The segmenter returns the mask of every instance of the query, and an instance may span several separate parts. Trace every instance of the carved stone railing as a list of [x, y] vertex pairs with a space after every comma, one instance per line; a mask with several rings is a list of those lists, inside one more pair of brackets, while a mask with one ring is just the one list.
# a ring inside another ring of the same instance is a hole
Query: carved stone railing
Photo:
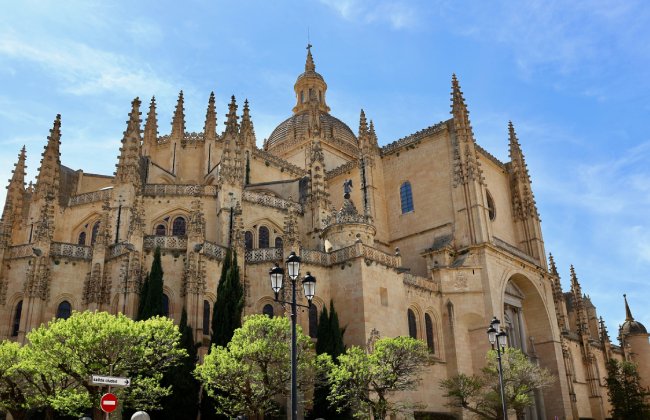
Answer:
[[301, 261], [304, 263], [323, 266], [329, 266], [329, 254], [316, 250], [304, 249], [300, 249], [300, 253]]
[[106, 200], [111, 198], [112, 194], [112, 188], [107, 189], [85, 193], [73, 196], [70, 197], [68, 203], [69, 208], [70, 207], [90, 203], [98, 202], [102, 202]]
[[88, 260], [92, 260], [92, 247], [68, 243], [52, 242], [50, 248], [50, 255], [53, 256]]
[[414, 288], [431, 292], [438, 292], [439, 288], [437, 284], [433, 281], [433, 279], [415, 275], [408, 273], [403, 273], [403, 283], [408, 286], [414, 287]]
[[348, 172], [352, 170], [358, 166], [359, 165], [358, 161], [351, 161], [349, 162], [344, 164], [327, 172], [326, 171], [325, 178], [327, 180], [331, 180], [331, 179]]
[[109, 249], [107, 254], [107, 258], [110, 259], [116, 258], [129, 252], [129, 251], [134, 249], [133, 245], [129, 243], [118, 243], [109, 245]]
[[35, 244], [21, 244], [23, 245], [12, 246], [8, 248], [8, 258], [11, 259], [25, 258], [29, 257], [34, 256], [33, 248]]
[[244, 191], [242, 196], [243, 200], [249, 202], [263, 205], [264, 206], [275, 208], [283, 210], [288, 210], [292, 205], [297, 207], [301, 213], [302, 209], [299, 203], [297, 203], [287, 200], [268, 194], [264, 194], [256, 192], [250, 191]]
[[265, 160], [272, 163], [276, 166], [293, 174], [301, 177], [307, 175], [307, 171], [277, 156], [266, 151], [259, 149], [253, 149], [253, 157]]
[[218, 191], [218, 187], [214, 185], [186, 185], [164, 184], [148, 184], [144, 186], [144, 195], [147, 196], [217, 196]]
[[283, 248], [258, 248], [256, 249], [245, 250], [245, 261], [252, 264], [266, 262], [278, 261], [282, 261], [283, 257]]
[[524, 252], [518, 248], [496, 237], [493, 237], [493, 243], [496, 247], [506, 251], [534, 265], [539, 265], [539, 261]]
[[370, 260], [392, 268], [396, 268], [401, 266], [401, 257], [388, 254], [377, 249], [361, 243], [361, 255], [368, 260]]
[[441, 131], [446, 128], [446, 123], [443, 121], [407, 136], [391, 143], [381, 148], [381, 154], [386, 155], [391, 153], [403, 147], [416, 143], [425, 138], [431, 135]]
[[212, 242], [205, 241], [203, 244], [203, 255], [216, 260], [221, 261], [225, 259], [227, 248], [224, 247]]
[[159, 247], [162, 249], [167, 250], [186, 251], [188, 242], [186, 237], [176, 236], [154, 236], [150, 235], [144, 237], [144, 249], [151, 250]]
[[356, 244], [351, 246], [350, 246], [333, 251], [329, 253], [330, 261], [330, 265], [340, 263], [361, 256], [361, 247]]
[[355, 213], [350, 213], [336, 212], [325, 219], [323, 223], [324, 228], [334, 225], [339, 224], [369, 224], [369, 218], [363, 214]]

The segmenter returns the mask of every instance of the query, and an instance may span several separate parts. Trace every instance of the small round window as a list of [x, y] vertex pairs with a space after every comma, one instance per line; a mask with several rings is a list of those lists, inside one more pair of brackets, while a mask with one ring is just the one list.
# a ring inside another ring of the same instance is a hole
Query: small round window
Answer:
[[494, 201], [489, 191], [486, 191], [487, 195], [487, 200], [488, 212], [490, 220], [495, 220], [496, 216], [496, 210], [495, 206]]

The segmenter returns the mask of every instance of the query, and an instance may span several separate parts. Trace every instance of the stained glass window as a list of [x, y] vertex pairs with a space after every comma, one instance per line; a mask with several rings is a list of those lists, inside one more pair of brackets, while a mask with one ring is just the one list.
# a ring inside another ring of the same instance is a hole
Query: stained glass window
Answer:
[[78, 245], [82, 245], [82, 246], [86, 244], [86, 234], [85, 232], [81, 232], [79, 235], [78, 240]]
[[401, 185], [400, 190], [401, 205], [402, 213], [406, 213], [414, 211], [414, 207], [413, 200], [411, 185], [408, 180]]
[[244, 239], [245, 249], [247, 250], [251, 250], [253, 247], [253, 235], [251, 231], [246, 231], [244, 235]]
[[269, 230], [266, 226], [261, 226], [259, 229], [259, 248], [269, 248], [270, 234]]
[[185, 218], [181, 217], [177, 217], [173, 222], [172, 227], [172, 235], [177, 236], [184, 236], [186, 233], [186, 222]]
[[67, 319], [70, 317], [71, 313], [71, 304], [67, 301], [62, 301], [58, 306], [56, 314], [56, 318], [61, 319]]

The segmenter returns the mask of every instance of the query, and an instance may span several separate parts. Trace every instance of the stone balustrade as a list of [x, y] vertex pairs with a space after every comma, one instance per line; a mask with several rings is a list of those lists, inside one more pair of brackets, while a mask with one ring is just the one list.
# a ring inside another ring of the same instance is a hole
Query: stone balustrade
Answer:
[[212, 196], [216, 197], [218, 193], [218, 187], [214, 185], [187, 185], [165, 184], [148, 184], [144, 186], [144, 195], [152, 197], [159, 196]]
[[216, 260], [221, 261], [225, 259], [227, 248], [212, 242], [206, 241], [203, 244], [203, 255]]
[[267, 262], [275, 262], [283, 260], [283, 248], [256, 248], [258, 249], [245, 250], [245, 262], [253, 264]]
[[111, 198], [112, 194], [112, 188], [107, 189], [85, 193], [69, 197], [68, 206], [70, 207], [90, 203], [98, 202], [102, 202], [107, 200]]
[[329, 266], [342, 263], [346, 261], [361, 257], [368, 261], [372, 261], [391, 268], [397, 268], [401, 266], [401, 257], [391, 255], [370, 246], [360, 243], [359, 243], [327, 253], [315, 250], [301, 249], [300, 254], [303, 263], [325, 266]]
[[251, 191], [244, 191], [242, 197], [244, 201], [248, 202], [262, 205], [268, 207], [276, 208], [282, 210], [287, 210], [294, 206], [302, 213], [302, 208], [300, 204], [271, 195], [267, 194], [263, 194]]
[[149, 235], [144, 237], [144, 250], [152, 250], [159, 247], [163, 250], [182, 251], [186, 251], [188, 242], [186, 237], [178, 236], [161, 236]]
[[93, 253], [92, 247], [88, 246], [81, 245], [69, 243], [53, 242], [50, 247], [50, 256], [80, 259], [91, 261]]
[[107, 254], [107, 258], [110, 259], [116, 258], [129, 252], [130, 251], [134, 250], [134, 246], [129, 243], [118, 243], [109, 245], [109, 249]]
[[496, 237], [493, 237], [493, 243], [496, 247], [506, 251], [532, 264], [537, 266], [539, 265], [539, 261], [524, 252], [518, 248]]
[[34, 249], [34, 244], [21, 244], [23, 245], [12, 246], [8, 248], [8, 259], [14, 259], [25, 258], [34, 256], [33, 247]]

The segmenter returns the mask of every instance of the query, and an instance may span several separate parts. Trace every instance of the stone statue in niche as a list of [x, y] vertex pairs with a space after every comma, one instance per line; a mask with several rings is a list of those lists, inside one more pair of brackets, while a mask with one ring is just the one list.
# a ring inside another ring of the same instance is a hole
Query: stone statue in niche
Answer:
[[352, 180], [350, 179], [346, 179], [343, 184], [344, 192], [344, 197], [345, 199], [349, 199], [352, 188]]

